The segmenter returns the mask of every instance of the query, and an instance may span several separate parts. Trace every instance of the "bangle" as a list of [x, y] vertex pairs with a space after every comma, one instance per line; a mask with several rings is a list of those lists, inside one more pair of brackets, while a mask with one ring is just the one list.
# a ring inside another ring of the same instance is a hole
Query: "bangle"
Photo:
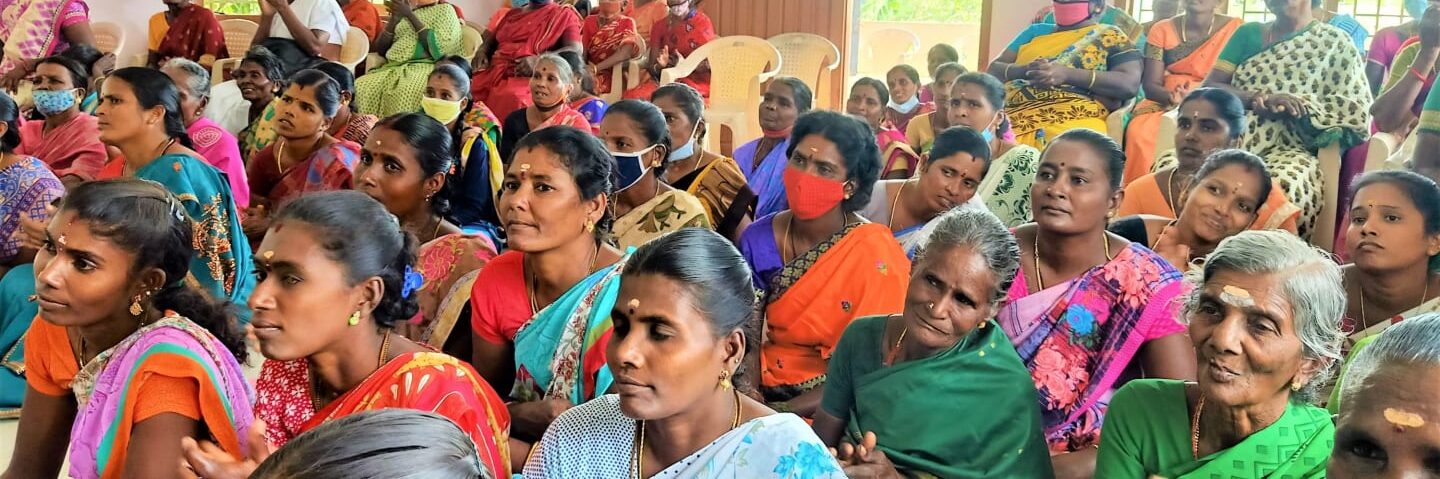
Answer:
[[1089, 84], [1086, 90], [1093, 90], [1097, 77], [1098, 72], [1095, 70], [1091, 70], [1091, 75]]
[[1429, 79], [1429, 77], [1420, 73], [1414, 66], [1409, 68], [1409, 73], [1415, 76], [1421, 83], [1426, 83]]
[[1010, 78], [1009, 72], [1013, 64], [1006, 64], [1005, 68], [1002, 75], [1004, 77], [1003, 80], [1008, 81]]

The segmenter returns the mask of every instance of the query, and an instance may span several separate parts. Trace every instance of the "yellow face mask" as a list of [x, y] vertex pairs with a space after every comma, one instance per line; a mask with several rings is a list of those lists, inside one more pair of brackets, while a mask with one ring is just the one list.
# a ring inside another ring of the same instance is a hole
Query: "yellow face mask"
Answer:
[[463, 108], [462, 101], [450, 101], [434, 98], [426, 97], [421, 100], [420, 105], [423, 111], [429, 116], [443, 124], [447, 125], [456, 120], [462, 112]]

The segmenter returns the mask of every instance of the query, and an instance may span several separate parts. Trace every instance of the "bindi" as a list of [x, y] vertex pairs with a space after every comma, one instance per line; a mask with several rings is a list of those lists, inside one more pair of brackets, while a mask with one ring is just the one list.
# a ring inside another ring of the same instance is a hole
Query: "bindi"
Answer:
[[1240, 308], [1246, 308], [1256, 306], [1253, 297], [1249, 291], [1243, 288], [1232, 285], [1225, 285], [1220, 294], [1220, 299], [1225, 302]]
[[640, 300], [637, 298], [632, 298], [627, 304], [629, 309], [629, 313], [633, 315], [640, 305]]
[[1397, 432], [1403, 432], [1408, 428], [1416, 428], [1424, 426], [1427, 422], [1419, 414], [1396, 408], [1386, 408], [1383, 413], [1386, 420], [1396, 427]]

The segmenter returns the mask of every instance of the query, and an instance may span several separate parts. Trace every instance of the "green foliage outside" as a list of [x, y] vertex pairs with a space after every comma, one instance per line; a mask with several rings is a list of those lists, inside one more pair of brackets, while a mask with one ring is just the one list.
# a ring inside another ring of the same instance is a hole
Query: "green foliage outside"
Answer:
[[860, 17], [862, 21], [907, 22], [963, 23], [978, 23], [982, 17], [983, 0], [860, 0]]
[[256, 15], [260, 14], [260, 9], [256, 0], [206, 0], [203, 4], [217, 14], [224, 15]]

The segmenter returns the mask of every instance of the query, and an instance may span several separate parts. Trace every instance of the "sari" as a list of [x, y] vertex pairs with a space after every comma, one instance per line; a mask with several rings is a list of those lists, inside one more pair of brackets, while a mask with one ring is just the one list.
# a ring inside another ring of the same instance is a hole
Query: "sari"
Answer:
[[908, 144], [905, 135], [895, 128], [887, 125], [876, 130], [876, 140], [881, 154], [882, 168], [880, 172], [882, 178], [893, 172], [903, 172], [907, 178], [916, 171], [920, 158], [914, 149]]
[[13, 260], [20, 250], [21, 240], [20, 222], [22, 215], [42, 221], [48, 218], [46, 207], [65, 194], [65, 187], [58, 179], [39, 159], [31, 157], [20, 157], [18, 161], [0, 170], [0, 265]]
[[[1084, 128], [1106, 133], [1109, 109], [1088, 91], [1073, 86], [1043, 87], [1031, 85], [1027, 80], [1019, 79], [1006, 82], [1005, 109], [1019, 143], [1043, 149], [1047, 141], [1071, 129]], [[1140, 60], [1140, 55], [1127, 35], [1115, 27], [1099, 24], [1068, 31], [1058, 31], [1052, 24], [1034, 24], [1019, 35], [1007, 49], [1017, 52], [1016, 64], [1026, 64], [1039, 59], [1070, 68], [1103, 72], [1125, 63]]]
[[516, 75], [516, 65], [525, 59], [554, 49], [565, 44], [581, 42], [581, 19], [573, 7], [552, 2], [544, 5], [533, 4], [524, 8], [509, 10], [495, 28], [493, 38], [497, 46], [490, 60], [489, 67], [476, 73], [472, 80], [471, 97], [491, 107], [500, 118], [507, 118], [514, 111], [521, 110], [530, 104], [529, 78]]
[[584, 117], [591, 127], [591, 133], [598, 136], [599, 132], [599, 125], [609, 107], [608, 103], [598, 97], [592, 96], [587, 96], [571, 103], [571, 108], [580, 113]]
[[412, 339], [439, 349], [443, 348], [461, 317], [469, 318], [468, 303], [470, 294], [481, 269], [496, 256], [496, 246], [485, 236], [451, 234], [433, 240], [421, 246], [417, 252], [416, 268], [425, 280], [418, 291], [419, 311], [410, 323], [423, 326], [421, 336]]
[[[1418, 22], [1407, 22], [1396, 26], [1381, 29], [1374, 36], [1366, 55], [1368, 63], [1372, 63], [1382, 67], [1387, 73], [1392, 71], [1402, 73], [1408, 71], [1408, 66], [1400, 70], [1394, 70], [1391, 66], [1402, 48], [1406, 46], [1408, 40], [1415, 39], [1418, 43]], [[1399, 75], [1392, 75], [1392, 78], [1385, 83], [1398, 79]]]
[[[599, 15], [591, 15], [585, 19], [581, 30], [584, 41], [585, 62], [592, 65], [597, 64], [613, 56], [623, 47], [628, 45], [636, 49], [635, 54], [639, 54], [637, 42], [638, 32], [635, 19], [624, 16], [618, 16], [602, 26]], [[612, 92], [613, 67], [598, 71], [594, 75], [594, 93], [601, 95]], [[624, 61], [618, 65], [625, 65]]]
[[0, 74], [4, 74], [15, 68], [20, 61], [44, 58], [65, 50], [70, 46], [64, 37], [63, 28], [88, 21], [89, 8], [84, 0], [0, 0], [0, 43], [3, 47], [0, 64]]
[[27, 380], [30, 387], [49, 396], [74, 395], [78, 409], [71, 428], [69, 449], [70, 477], [82, 479], [122, 477], [135, 425], [158, 414], [175, 413], [199, 422], [208, 435], [220, 448], [233, 457], [242, 457], [248, 446], [246, 432], [253, 421], [250, 405], [252, 397], [239, 362], [209, 331], [169, 310], [163, 318], [142, 327], [80, 367], [72, 349], [67, 329], [41, 319], [34, 322], [26, 339]]
[[[1097, 19], [1097, 23], [1117, 27], [1130, 38], [1135, 38], [1143, 34], [1142, 25], [1121, 8], [1108, 5]], [[1054, 24], [1053, 5], [1047, 5], [1040, 10], [1043, 16], [1038, 15], [1034, 23], [1043, 23]]]
[[526, 112], [527, 108], [521, 108], [511, 113], [507, 116], [501, 129], [500, 154], [503, 161], [508, 162], [513, 156], [515, 148], [523, 137], [534, 131], [553, 126], [567, 126], [576, 128], [586, 132], [594, 132], [592, 126], [584, 115], [567, 104], [562, 104], [551, 117], [538, 126], [531, 128]]
[[716, 232], [727, 238], [737, 237], [739, 224], [748, 216], [752, 215], [757, 195], [748, 187], [746, 179], [735, 160], [721, 156], [714, 159], [707, 165], [692, 172], [673, 183], [673, 187], [684, 191], [699, 200], [708, 218], [708, 222]]
[[1278, 120], [1262, 118], [1251, 112], [1249, 116], [1250, 128], [1238, 147], [1264, 158], [1272, 175], [1289, 200], [1301, 209], [1298, 232], [1307, 238], [1319, 214], [1324, 181], [1317, 156], [1320, 149], [1336, 143], [1343, 150], [1362, 143], [1367, 136], [1371, 120], [1368, 110], [1372, 100], [1360, 55], [1344, 32], [1328, 25], [1313, 22], [1265, 48], [1261, 23], [1247, 23], [1236, 32], [1221, 54], [1214, 69], [1233, 73], [1232, 86], [1243, 91], [1268, 95], [1289, 94], [1306, 101], [1308, 115], [1303, 118]]
[[1347, 332], [1346, 346], [1351, 347], [1360, 341], [1370, 337], [1378, 335], [1390, 327], [1406, 319], [1413, 318], [1421, 315], [1440, 312], [1440, 296], [1424, 302], [1411, 309], [1384, 320], [1378, 322], [1362, 329], [1360, 318], [1343, 317], [1342, 329]]
[[934, 127], [934, 117], [940, 113], [937, 111], [933, 111], [913, 117], [904, 130], [907, 144], [911, 146], [916, 154], [925, 155], [930, 149], [935, 141], [937, 133]]
[[[760, 138], [744, 144], [735, 149], [733, 153], [734, 159], [750, 188], [757, 196], [757, 202], [754, 208], [754, 216], [758, 218], [774, 214], [789, 209], [783, 181], [783, 172], [788, 162], [787, 155], [791, 140], [788, 136], [784, 138]], [[776, 143], [763, 158], [757, 156], [763, 142]]]
[[331, 136], [339, 140], [351, 142], [363, 146], [366, 142], [374, 127], [379, 121], [379, 117], [373, 115], [360, 113], [352, 111], [348, 122], [342, 128]]
[[225, 174], [238, 207], [244, 208], [249, 206], [250, 190], [243, 160], [240, 155], [238, 140], [230, 133], [208, 118], [202, 116], [186, 128], [195, 149], [207, 162]]
[[829, 238], [783, 265], [775, 234], [775, 215], [758, 219], [742, 235], [738, 248], [752, 268], [756, 288], [764, 292], [763, 306], [766, 338], [761, 347], [761, 391], [767, 403], [782, 403], [825, 383], [828, 361], [841, 334], [856, 317], [897, 313], [902, 310], [910, 273], [910, 262], [886, 226], [874, 223], [851, 223]]
[[45, 162], [58, 178], [73, 175], [86, 180], [92, 180], [109, 158], [105, 145], [99, 139], [98, 118], [81, 113], [74, 115], [69, 121], [46, 131], [44, 121], [27, 121], [20, 128], [21, 143], [14, 152], [21, 155], [36, 157]]
[[278, 136], [274, 128], [274, 123], [280, 98], [277, 94], [268, 106], [240, 132], [236, 136], [241, 148], [242, 155], [247, 161], [247, 165], [254, 162], [256, 155], [276, 141]]
[[384, 27], [378, 10], [373, 2], [366, 0], [350, 0], [340, 8], [349, 26], [357, 28], [363, 31], [372, 45]]
[[908, 133], [908, 128], [912, 120], [918, 117], [930, 114], [936, 111], [936, 105], [931, 102], [921, 102], [908, 113], [904, 113], [887, 106], [884, 111], [885, 121], [892, 127], [898, 131]]
[[1184, 331], [1185, 327], [1176, 321], [1179, 308], [1178, 297], [1185, 292], [1182, 275], [1165, 260], [1142, 245], [1132, 243], [1107, 263], [1093, 268], [1074, 279], [1037, 292], [1028, 291], [1024, 271], [1020, 270], [996, 319], [1029, 369], [1037, 389], [1047, 441], [1052, 455], [1092, 447], [1098, 440], [1110, 393], [1144, 342]]
[[414, 9], [414, 14], [427, 28], [418, 32], [410, 21], [402, 21], [394, 28], [392, 45], [383, 53], [388, 62], [355, 80], [355, 103], [361, 111], [381, 117], [415, 111], [424, 95], [425, 86], [437, 60], [447, 56], [459, 54], [460, 50], [463, 24], [456, 15], [456, 10], [448, 4], [436, 3]]
[[1002, 155], [992, 159], [989, 171], [977, 189], [976, 196], [982, 199], [989, 210], [1006, 225], [1012, 228], [1031, 221], [1030, 194], [1031, 185], [1040, 165], [1041, 151], [1026, 145], [1015, 145]]
[[667, 2], [660, 0], [652, 0], [644, 6], [635, 7], [636, 2], [627, 2], [627, 8], [623, 15], [634, 20], [636, 27], [636, 32], [641, 38], [650, 39], [653, 28], [659, 21], [663, 20], [668, 13], [668, 7]]
[[33, 263], [28, 263], [11, 268], [0, 280], [0, 419], [19, 418], [26, 389], [25, 345], [27, 332], [38, 313], [38, 305], [28, 300], [28, 296], [34, 293], [34, 272]]
[[621, 274], [628, 259], [628, 255], [614, 265], [600, 269], [573, 286], [557, 300], [537, 313], [517, 331], [514, 341], [516, 380], [511, 397], [520, 402], [550, 399], [567, 399], [573, 404], [580, 404], [603, 394], [610, 388], [613, 378], [605, 357], [607, 344], [613, 331], [610, 315], [618, 294]]
[[1183, 25], [1176, 19], [1157, 21], [1149, 31], [1143, 50], [1146, 59], [1162, 62], [1165, 66], [1163, 84], [1170, 95], [1163, 104], [1152, 99], [1141, 100], [1133, 109], [1125, 134], [1126, 161], [1123, 184], [1127, 184], [1148, 173], [1156, 153], [1155, 148], [1161, 120], [1165, 113], [1178, 106], [1182, 99], [1192, 90], [1202, 85], [1224, 46], [1244, 21], [1233, 17], [1207, 38], [1195, 39], [1185, 42], [1181, 41]]
[[[727, 432], [692, 454], [649, 478], [656, 479], [690, 478], [695, 479], [745, 478], [775, 477], [780, 478], [837, 479], [846, 477], [834, 458], [804, 420], [792, 414], [773, 414], [748, 421]], [[640, 423], [622, 412], [619, 395], [611, 394], [577, 406], [559, 416], [532, 452], [532, 459], [525, 465], [523, 477], [527, 479], [570, 478], [612, 478], [631, 477], [633, 469], [631, 455], [635, 447], [636, 426]]]
[[[983, 323], [952, 346], [930, 357], [886, 365], [883, 360], [887, 316], [859, 318], [847, 328], [830, 359], [822, 409], [832, 416], [847, 421], [847, 435], [855, 445], [861, 442], [863, 432], [876, 432], [879, 448], [907, 477], [1052, 477], [1051, 463], [1041, 431], [1042, 426], [1030, 375], [1001, 329]], [[1012, 409], [1001, 414], [972, 414], [996, 406]], [[940, 418], [962, 418], [954, 423]]]
[[[691, 11], [685, 19], [678, 21], [667, 15], [655, 23], [650, 33], [648, 47], [651, 52], [660, 52], [667, 48], [673, 60], [677, 56], [688, 57], [700, 47], [719, 37], [708, 15], [699, 9], [692, 7]], [[709, 99], [711, 73], [708, 59], [701, 62], [691, 74], [675, 81], [692, 87], [704, 98]], [[648, 76], [639, 85], [624, 92], [624, 98], [649, 101], [659, 86], [658, 78]]]
[[267, 200], [271, 209], [277, 210], [287, 202], [303, 194], [313, 192], [352, 189], [353, 171], [360, 155], [360, 145], [345, 141], [338, 141], [330, 146], [318, 149], [303, 161], [281, 172], [274, 155], [275, 145], [268, 146], [251, 159], [247, 172], [253, 194]]
[[[1134, 215], [1153, 215], [1171, 219], [1178, 218], [1178, 214], [1166, 200], [1159, 183], [1160, 172], [1155, 172], [1141, 176], [1124, 188], [1125, 196], [1117, 213], [1117, 217], [1124, 217]], [[1255, 221], [1248, 228], [1252, 230], [1268, 230], [1277, 229], [1296, 233], [1300, 214], [1299, 208], [1290, 202], [1279, 188], [1272, 188], [1269, 195], [1260, 207]], [[1174, 168], [1176, 161], [1173, 149], [1161, 154], [1160, 161], [1154, 166], [1164, 169]], [[1177, 197], [1182, 193], [1177, 191]]]
[[1095, 477], [1114, 478], [1158, 477], [1184, 479], [1233, 478], [1278, 479], [1318, 479], [1324, 477], [1327, 462], [1333, 448], [1335, 427], [1327, 410], [1310, 405], [1292, 402], [1275, 422], [1251, 434], [1230, 448], [1196, 459], [1193, 454], [1191, 420], [1185, 382], [1165, 379], [1139, 379], [1126, 384], [1113, 397], [1096, 462]]
[[689, 226], [709, 229], [711, 226], [705, 205], [692, 195], [682, 190], [674, 189], [667, 192], [657, 195], [643, 204], [635, 207], [631, 211], [615, 220], [612, 231], [620, 248], [638, 247], [667, 234]]
[[192, 3], [182, 7], [173, 20], [167, 18], [167, 12], [158, 12], [149, 19], [149, 50], [159, 55], [159, 64], [163, 64], [171, 58], [185, 58], [206, 66], [213, 64], [217, 59], [224, 59], [230, 56], [225, 43], [224, 33], [214, 13], [201, 5]]

